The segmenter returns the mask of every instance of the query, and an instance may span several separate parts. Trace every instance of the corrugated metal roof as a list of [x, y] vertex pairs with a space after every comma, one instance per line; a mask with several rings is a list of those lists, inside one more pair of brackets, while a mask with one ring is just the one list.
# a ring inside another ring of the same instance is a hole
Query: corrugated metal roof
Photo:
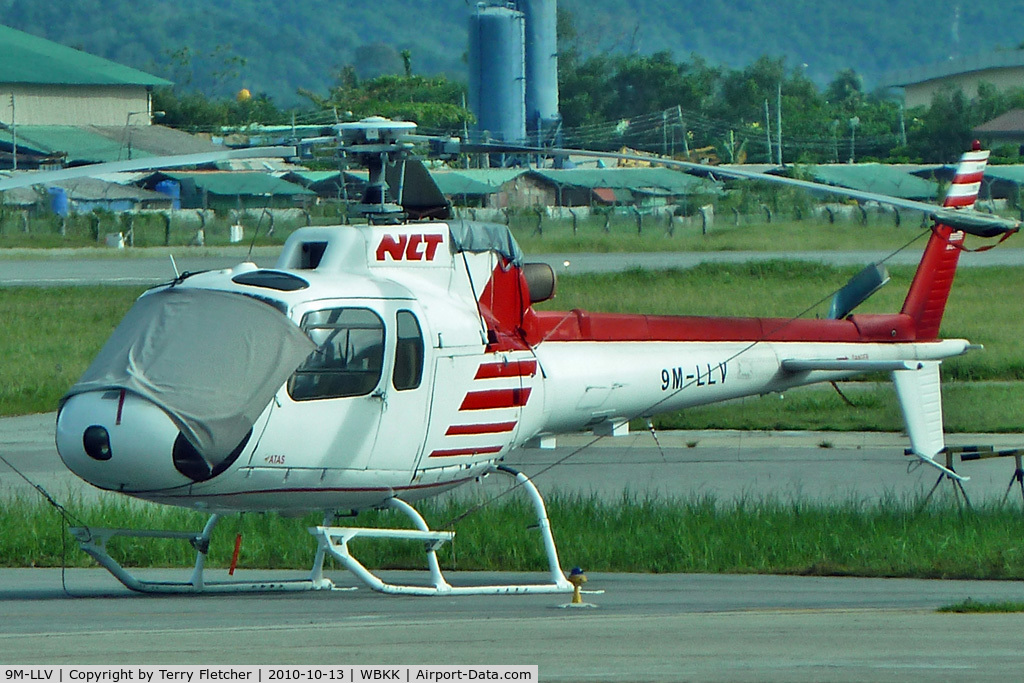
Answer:
[[339, 178], [342, 172], [337, 171], [319, 171], [301, 170], [297, 169], [289, 171], [286, 175], [295, 176], [310, 184], [322, 182], [328, 180]]
[[118, 85], [155, 86], [172, 85], [170, 81], [75, 49], [4, 26], [0, 26], [0, 83], [14, 83], [67, 85]]
[[160, 125], [133, 125], [129, 127], [125, 126], [89, 126], [81, 128], [105, 137], [120, 144], [130, 139], [134, 158], [136, 150], [156, 156], [199, 153], [223, 150], [223, 146], [215, 144], [207, 138]]
[[92, 201], [105, 200], [110, 201], [127, 199], [135, 201], [163, 201], [170, 202], [171, 198], [167, 195], [130, 185], [123, 185], [94, 178], [77, 178], [53, 183], [51, 184], [64, 188], [70, 198], [83, 201]]
[[702, 193], [717, 193], [720, 189], [719, 185], [708, 180], [665, 168], [606, 168], [604, 169], [573, 169], [561, 170], [537, 169], [529, 172], [557, 185], [578, 187], [587, 189], [604, 188], [620, 189], [651, 194], [661, 194], [680, 195]]
[[174, 172], [161, 172], [160, 175], [179, 181], [191, 181], [197, 187], [211, 194], [225, 196], [248, 195], [283, 195], [287, 196], [302, 195], [314, 195], [315, 193], [305, 188], [265, 173], [255, 172], [229, 172], [215, 171], [190, 173]]
[[[115, 161], [128, 158], [130, 146], [131, 157], [136, 159], [175, 154], [185, 154], [215, 151], [225, 149], [199, 137], [161, 126], [43, 126], [28, 125], [17, 127], [18, 144], [20, 149], [33, 151], [43, 155], [66, 153], [68, 163], [98, 162]], [[0, 130], [0, 141], [12, 143], [12, 135], [10, 130]]]
[[451, 196], [456, 195], [485, 195], [492, 194], [498, 191], [502, 185], [524, 174], [526, 169], [464, 169], [460, 170], [432, 171], [431, 175], [443, 194]]
[[[87, 129], [70, 126], [17, 126], [17, 139], [19, 150], [31, 150], [39, 154], [47, 155], [57, 153], [67, 153], [67, 161], [96, 162], [115, 161], [121, 158], [126, 158], [126, 144], [121, 144]], [[1, 130], [0, 139], [7, 143], [11, 143], [13, 139], [10, 130]], [[136, 158], [152, 156], [139, 149]]]
[[883, 75], [882, 82], [889, 87], [902, 87], [959, 74], [1002, 68], [1024, 67], [1024, 50], [1007, 50], [974, 55], [952, 59], [912, 68], [893, 71]]
[[934, 199], [938, 192], [938, 183], [884, 165], [871, 163], [872, 164], [843, 164], [812, 166], [807, 168], [816, 181], [832, 185], [908, 199]]

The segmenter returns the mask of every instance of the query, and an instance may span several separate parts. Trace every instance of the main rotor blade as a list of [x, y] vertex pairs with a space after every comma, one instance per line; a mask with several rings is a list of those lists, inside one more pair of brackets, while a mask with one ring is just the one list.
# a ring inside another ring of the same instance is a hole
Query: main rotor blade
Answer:
[[284, 146], [259, 147], [182, 155], [172, 155], [87, 165], [53, 171], [47, 171], [26, 173], [0, 181], [0, 191], [84, 177], [89, 177], [101, 174], [149, 170], [207, 164], [229, 159], [276, 157], [287, 158], [296, 156], [296, 147]]
[[752, 171], [635, 154], [559, 148], [542, 148], [500, 144], [473, 143], [461, 145], [461, 151], [468, 153], [516, 153], [579, 156], [634, 161], [705, 172], [715, 175], [762, 181], [804, 189], [813, 192], [835, 194], [865, 201], [873, 201], [890, 206], [923, 212], [934, 220], [967, 233], [987, 237], [1017, 230], [1022, 226], [1020, 221], [963, 209], [956, 210], [944, 209], [933, 204], [848, 188]]

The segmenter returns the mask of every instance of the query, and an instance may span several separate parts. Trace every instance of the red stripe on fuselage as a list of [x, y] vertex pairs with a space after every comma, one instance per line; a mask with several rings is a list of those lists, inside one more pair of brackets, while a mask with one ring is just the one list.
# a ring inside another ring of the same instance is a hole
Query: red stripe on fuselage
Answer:
[[508, 377], [530, 377], [535, 374], [537, 366], [536, 360], [527, 360], [517, 361], [490, 363], [481, 364], [474, 378], [475, 379], [486, 379]]
[[478, 424], [456, 425], [450, 426], [446, 432], [446, 436], [463, 435], [473, 435], [484, 434], [505, 433], [513, 431], [517, 423], [516, 421], [507, 422]]
[[459, 409], [461, 411], [481, 410], [520, 407], [526, 405], [531, 392], [530, 388], [505, 389], [468, 392]]
[[434, 450], [429, 456], [430, 458], [447, 457], [452, 457], [493, 454], [500, 452], [503, 446], [492, 446], [490, 447], [464, 448], [454, 449], [444, 449]]
[[855, 315], [843, 320], [813, 319], [739, 318], [684, 316], [653, 316], [633, 314], [593, 313], [576, 310], [568, 312], [535, 312], [529, 317], [526, 333], [531, 345], [547, 341], [654, 342], [662, 341], [697, 342], [724, 341], [777, 341], [853, 342], [864, 341], [906, 341], [913, 338], [913, 326], [910, 317], [898, 314]]

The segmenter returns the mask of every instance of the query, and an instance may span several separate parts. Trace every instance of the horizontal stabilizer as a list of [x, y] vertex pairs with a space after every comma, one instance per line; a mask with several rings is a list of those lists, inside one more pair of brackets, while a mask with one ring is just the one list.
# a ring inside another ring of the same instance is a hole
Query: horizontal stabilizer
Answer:
[[1008, 233], [1017, 231], [1021, 225], [1020, 221], [974, 211], [968, 211], [952, 209], [945, 209], [933, 212], [930, 216], [937, 222], [966, 233], [980, 237], [989, 238]]
[[861, 373], [874, 372], [915, 371], [923, 368], [923, 363], [916, 361], [892, 360], [876, 360], [820, 359], [786, 359], [781, 362], [783, 370], [790, 372], [821, 371], [842, 372], [857, 372]]
[[832, 300], [830, 311], [827, 317], [834, 320], [845, 318], [851, 311], [862, 303], [890, 280], [889, 273], [883, 265], [875, 263], [868, 266], [856, 275], [836, 293]]

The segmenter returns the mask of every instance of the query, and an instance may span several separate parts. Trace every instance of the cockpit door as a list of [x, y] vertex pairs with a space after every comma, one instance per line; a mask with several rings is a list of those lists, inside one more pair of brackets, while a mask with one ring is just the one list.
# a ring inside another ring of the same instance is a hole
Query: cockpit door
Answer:
[[291, 470], [355, 469], [364, 468], [376, 442], [383, 406], [383, 396], [380, 389], [384, 380], [385, 324], [376, 304], [346, 303], [327, 305], [321, 303], [302, 312], [300, 326], [318, 346], [276, 395], [267, 426], [250, 460], [250, 467], [278, 467]]
[[422, 316], [411, 301], [400, 301], [389, 315], [389, 340], [385, 376], [380, 389], [383, 406], [379, 432], [368, 467], [407, 474], [410, 479], [423, 447], [427, 431], [433, 384], [433, 373], [428, 370], [430, 351], [425, 342], [426, 336]]

